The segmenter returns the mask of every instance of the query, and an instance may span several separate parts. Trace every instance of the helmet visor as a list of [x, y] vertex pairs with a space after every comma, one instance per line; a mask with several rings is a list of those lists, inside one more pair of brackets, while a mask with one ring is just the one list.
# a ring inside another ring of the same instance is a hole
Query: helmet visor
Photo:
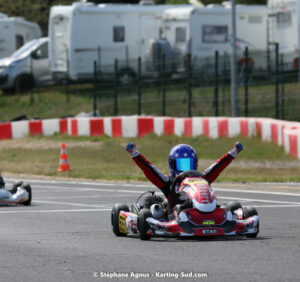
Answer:
[[179, 171], [183, 171], [194, 170], [196, 169], [195, 160], [192, 158], [179, 158], [177, 159], [176, 160], [176, 169]]

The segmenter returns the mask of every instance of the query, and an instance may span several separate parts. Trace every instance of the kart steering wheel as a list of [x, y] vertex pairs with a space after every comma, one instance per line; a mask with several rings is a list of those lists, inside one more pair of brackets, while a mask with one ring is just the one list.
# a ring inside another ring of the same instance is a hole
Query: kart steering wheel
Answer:
[[201, 172], [197, 170], [187, 170], [189, 171], [184, 171], [177, 175], [172, 182], [171, 187], [171, 193], [172, 195], [176, 195], [177, 194], [175, 190], [176, 190], [176, 186], [180, 184], [183, 180], [184, 178], [189, 177], [204, 177], [204, 174]]

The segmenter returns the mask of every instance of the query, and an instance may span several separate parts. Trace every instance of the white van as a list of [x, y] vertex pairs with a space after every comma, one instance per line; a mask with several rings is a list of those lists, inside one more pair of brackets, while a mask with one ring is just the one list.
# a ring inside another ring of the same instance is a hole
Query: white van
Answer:
[[52, 80], [49, 66], [48, 53], [48, 38], [40, 38], [31, 41], [27, 43], [15, 52], [12, 56], [5, 58], [0, 59], [0, 89], [4, 92], [21, 92], [29, 90], [36, 85], [40, 85], [52, 83]]
[[25, 20], [19, 17], [8, 17], [6, 14], [0, 13], [0, 58], [7, 57], [11, 55], [26, 43], [34, 39], [40, 38], [42, 33], [40, 28], [38, 24]]

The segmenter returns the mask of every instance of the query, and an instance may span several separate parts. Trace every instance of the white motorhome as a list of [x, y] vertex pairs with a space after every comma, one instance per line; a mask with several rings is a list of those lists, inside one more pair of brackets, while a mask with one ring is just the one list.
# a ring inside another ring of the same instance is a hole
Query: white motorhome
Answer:
[[[55, 6], [51, 8], [49, 24], [49, 34], [50, 42], [49, 55], [52, 74], [57, 78], [65, 77], [67, 71], [69, 79], [74, 80], [89, 79], [93, 78], [93, 65], [95, 60], [100, 65], [102, 74], [114, 74], [114, 61], [118, 58], [119, 79], [125, 84], [136, 75], [138, 67], [136, 58], [141, 57], [143, 62], [151, 61], [151, 54], [152, 50], [150, 42], [161, 37], [161, 27], [162, 15], [164, 11], [173, 6], [165, 5], [147, 5], [115, 4], [101, 4], [97, 5], [90, 3], [82, 3], [74, 3], [70, 6]], [[143, 63], [142, 73], [152, 72], [151, 64], [147, 65]]]
[[[231, 8], [228, 4], [224, 6], [220, 5], [209, 5], [203, 8], [168, 9], [164, 13], [163, 20], [163, 34], [170, 43], [172, 48], [179, 54], [184, 55], [190, 53], [193, 57], [197, 57], [199, 63], [202, 67], [206, 67], [205, 58], [212, 58], [217, 50], [221, 56], [225, 53], [230, 54], [231, 50], [230, 46], [231, 40]], [[255, 56], [256, 66], [261, 68], [266, 66], [266, 60], [258, 55], [259, 51], [267, 51], [267, 7], [258, 5], [236, 5], [237, 46], [238, 52], [241, 57], [247, 45], [251, 53]]]
[[284, 55], [284, 59], [285, 65], [289, 66], [289, 69], [297, 68], [298, 66], [299, 49], [300, 43], [300, 5], [299, 1], [295, 0], [268, 0], [269, 25], [268, 30], [269, 34], [269, 40], [270, 44], [279, 43], [279, 52]]
[[40, 38], [42, 34], [39, 25], [35, 23], [25, 20], [19, 17], [8, 17], [6, 14], [0, 13], [0, 58], [7, 57], [11, 55], [22, 46], [26, 43], [34, 39]]

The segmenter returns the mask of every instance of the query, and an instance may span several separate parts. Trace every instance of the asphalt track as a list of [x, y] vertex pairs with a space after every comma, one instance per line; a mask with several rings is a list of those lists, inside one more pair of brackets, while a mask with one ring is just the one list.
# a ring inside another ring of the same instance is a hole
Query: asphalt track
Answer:
[[[141, 241], [137, 238], [121, 237], [114, 236], [111, 230], [110, 219], [111, 206], [115, 203], [132, 203], [142, 191], [155, 190], [155, 188], [147, 184], [137, 184], [86, 182], [74, 182], [30, 180], [34, 193], [32, 206], [0, 207], [1, 221], [0, 246], [0, 281], [154, 281], [299, 281], [300, 273], [300, 184], [217, 184], [213, 186], [217, 191], [219, 202], [238, 200], [244, 205], [257, 207], [260, 217], [261, 231], [256, 239], [249, 239], [242, 237], [229, 237], [216, 239], [184, 240], [169, 238], [154, 238], [149, 241]], [[9, 187], [13, 179], [6, 181]]]

